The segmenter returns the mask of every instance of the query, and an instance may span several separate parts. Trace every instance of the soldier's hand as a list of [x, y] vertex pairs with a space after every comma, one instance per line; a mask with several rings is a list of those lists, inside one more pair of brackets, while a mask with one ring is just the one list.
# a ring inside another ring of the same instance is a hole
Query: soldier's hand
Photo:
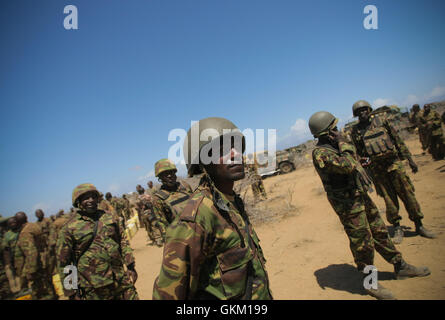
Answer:
[[411, 159], [408, 160], [408, 161], [413, 173], [417, 173], [418, 171], [418, 167], [415, 162]]

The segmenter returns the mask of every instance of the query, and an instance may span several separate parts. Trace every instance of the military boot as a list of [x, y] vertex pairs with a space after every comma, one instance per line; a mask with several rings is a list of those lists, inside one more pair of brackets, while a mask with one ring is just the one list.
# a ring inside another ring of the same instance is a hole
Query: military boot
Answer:
[[432, 239], [436, 237], [434, 233], [427, 229], [423, 226], [416, 226], [416, 233], [423, 237], [430, 238]]
[[399, 280], [405, 279], [413, 277], [422, 277], [430, 275], [430, 271], [428, 267], [416, 267], [407, 263], [402, 259], [402, 261], [394, 265], [394, 270], [396, 279]]
[[379, 284], [377, 289], [369, 288], [371, 289], [365, 289], [366, 292], [370, 295], [378, 299], [379, 300], [396, 300], [395, 296], [392, 293], [389, 289], [387, 289], [381, 285]]
[[396, 226], [394, 230], [394, 234], [393, 243], [396, 244], [400, 244], [402, 242], [404, 235], [404, 233], [401, 227], [402, 226]]

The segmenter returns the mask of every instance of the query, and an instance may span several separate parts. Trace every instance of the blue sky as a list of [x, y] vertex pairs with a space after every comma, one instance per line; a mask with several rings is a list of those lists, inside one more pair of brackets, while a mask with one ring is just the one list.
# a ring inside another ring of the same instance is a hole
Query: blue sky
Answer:
[[[34, 220], [34, 210], [40, 207], [50, 216], [60, 208], [69, 209], [72, 189], [80, 183], [92, 182], [103, 192], [121, 193], [132, 191], [137, 183], [145, 185], [157, 160], [166, 157], [172, 142], [166, 139], [173, 128], [189, 129], [191, 121], [210, 116], [222, 116], [230, 119], [241, 129], [277, 129], [279, 148], [297, 144], [309, 138], [306, 121], [317, 110], [328, 110], [345, 121], [351, 117], [351, 106], [357, 99], [365, 99], [376, 105], [390, 103], [406, 106], [445, 99], [444, 0], [327, 1], [199, 0], [101, 1], [32, 1], [10, 0], [0, 3], [0, 171], [0, 213], [7, 217], [22, 209]], [[78, 30], [65, 30], [63, 8], [70, 3], [78, 8]], [[370, 3], [378, 8], [378, 30], [365, 30], [363, 8]]]

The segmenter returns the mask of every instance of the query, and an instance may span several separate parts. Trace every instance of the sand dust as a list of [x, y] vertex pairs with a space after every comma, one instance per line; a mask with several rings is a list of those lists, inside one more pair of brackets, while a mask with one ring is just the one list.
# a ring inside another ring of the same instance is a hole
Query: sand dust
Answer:
[[[255, 225], [267, 262], [267, 268], [274, 299], [375, 299], [365, 294], [350, 251], [348, 239], [338, 218], [328, 202], [320, 180], [313, 167], [309, 166], [285, 175], [274, 176], [263, 180], [270, 200], [259, 203], [262, 207], [279, 208], [286, 206], [286, 214], [271, 221]], [[428, 266], [432, 273], [429, 277], [403, 280], [392, 280], [393, 266], [389, 264], [376, 252], [374, 264], [379, 271], [379, 281], [399, 299], [445, 299], [445, 239], [444, 235], [445, 225], [445, 161], [433, 161], [430, 155], [421, 155], [421, 149], [417, 137], [412, 136], [406, 141], [420, 170], [416, 175], [408, 171], [416, 189], [416, 194], [424, 215], [424, 225], [436, 233], [438, 238], [432, 240], [423, 238], [414, 234], [414, 224], [410, 221], [401, 201], [401, 225], [406, 227], [404, 240], [398, 247], [406, 261], [411, 264]], [[130, 242], [135, 252], [136, 266], [139, 276], [136, 286], [141, 299], [151, 299], [154, 280], [159, 275], [163, 249], [147, 245], [147, 236], [144, 230], [140, 230]], [[373, 192], [370, 195], [379, 208], [386, 224], [384, 201]]]

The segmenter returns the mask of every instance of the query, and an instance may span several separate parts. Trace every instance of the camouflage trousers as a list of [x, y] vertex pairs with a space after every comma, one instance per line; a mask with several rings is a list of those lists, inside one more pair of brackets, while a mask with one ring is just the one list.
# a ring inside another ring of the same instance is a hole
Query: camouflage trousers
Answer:
[[51, 278], [49, 278], [43, 273], [38, 273], [34, 276], [32, 280], [27, 279], [25, 276], [21, 276], [19, 282], [20, 280], [20, 292], [26, 291], [27, 289], [31, 289], [32, 299], [35, 300], [53, 300], [58, 299], [54, 289]]
[[260, 195], [264, 198], [262, 199], [267, 199], [267, 196], [262, 179], [258, 176], [259, 177], [254, 178], [253, 182], [251, 185], [253, 195], [256, 201], [257, 200], [258, 200], [260, 196]]
[[426, 151], [428, 148], [429, 141], [428, 134], [427, 130], [425, 128], [419, 127], [418, 132], [419, 134], [419, 138], [422, 148], [423, 151]]
[[418, 221], [424, 218], [419, 204], [415, 196], [415, 188], [406, 172], [403, 163], [399, 162], [396, 169], [389, 172], [386, 170], [371, 170], [375, 187], [378, 195], [383, 197], [386, 205], [386, 216], [389, 223], [394, 224], [398, 223], [402, 218], [399, 214], [399, 204], [398, 197], [402, 200], [411, 221]]
[[374, 257], [374, 249], [389, 263], [394, 264], [402, 260], [402, 254], [396, 249], [389, 235], [385, 224], [378, 211], [376, 206], [367, 194], [357, 195], [353, 196], [344, 193], [335, 195], [328, 196], [328, 199], [339, 218], [349, 239], [350, 247], [355, 262], [359, 271], [362, 271], [366, 265], [373, 265]]
[[432, 135], [430, 138], [429, 144], [428, 151], [432, 156], [434, 160], [440, 160], [444, 158], [445, 146], [444, 147], [443, 136], [441, 135]]
[[12, 294], [8, 278], [5, 270], [3, 269], [1, 270], [0, 271], [0, 300], [5, 300], [11, 298]]
[[83, 299], [88, 300], [139, 300], [139, 298], [135, 287], [128, 276], [129, 275], [125, 275], [121, 283], [116, 281], [109, 285], [103, 287], [97, 288], [84, 288], [83, 291], [84, 292]]
[[143, 222], [148, 236], [151, 241], [159, 244], [164, 242], [165, 236], [165, 229], [161, 223], [156, 219], [147, 214], [146, 213], [143, 217]]

